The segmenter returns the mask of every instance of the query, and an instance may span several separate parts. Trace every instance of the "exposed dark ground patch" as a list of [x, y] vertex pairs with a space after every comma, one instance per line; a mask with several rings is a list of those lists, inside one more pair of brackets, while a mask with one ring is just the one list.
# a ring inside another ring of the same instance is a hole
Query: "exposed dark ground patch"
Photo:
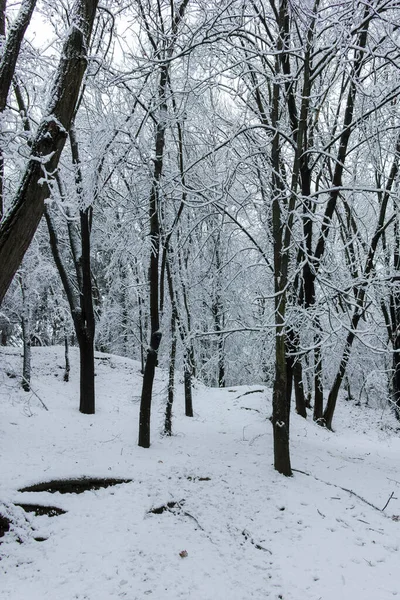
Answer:
[[171, 501], [165, 504], [158, 507], [153, 508], [149, 510], [149, 514], [161, 514], [168, 511], [169, 512], [174, 512], [174, 508], [179, 510], [181, 508], [185, 501], [183, 498], [182, 500], [178, 501]]
[[4, 536], [4, 534], [10, 530], [10, 522], [8, 518], [3, 515], [0, 514], [0, 538]]
[[76, 479], [66, 479], [43, 482], [19, 489], [19, 492], [43, 492], [67, 494], [70, 493], [79, 494], [91, 490], [96, 490], [125, 483], [129, 483], [133, 480], [129, 479], [103, 478], [95, 478], [84, 477]]
[[16, 507], [17, 506], [21, 507], [26, 512], [34, 512], [36, 516], [40, 516], [45, 515], [52, 517], [58, 516], [66, 513], [67, 511], [57, 507], [53, 506], [46, 506], [27, 503], [16, 503]]

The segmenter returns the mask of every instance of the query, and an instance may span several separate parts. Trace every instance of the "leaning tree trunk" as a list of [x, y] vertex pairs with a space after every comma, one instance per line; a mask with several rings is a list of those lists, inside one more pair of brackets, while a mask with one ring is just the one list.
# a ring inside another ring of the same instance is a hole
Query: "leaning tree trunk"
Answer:
[[77, 0], [74, 7], [68, 34], [61, 53], [61, 57], [57, 70], [54, 84], [49, 95], [50, 100], [33, 141], [29, 159], [11, 209], [2, 222], [0, 228], [0, 304], [16, 272], [19, 267], [35, 233], [44, 211], [44, 202], [50, 195], [49, 185], [45, 182], [46, 177], [51, 178], [56, 171], [59, 161], [75, 111], [80, 88], [87, 64], [87, 49], [97, 8], [98, 0]]
[[[387, 208], [391, 194], [392, 187], [397, 177], [399, 170], [398, 162], [400, 155], [400, 137], [399, 135], [396, 147], [396, 154], [393, 161], [390, 174], [380, 206], [379, 216], [374, 235], [372, 238], [362, 275], [363, 285], [357, 291], [355, 305], [341, 360], [335, 379], [328, 398], [327, 405], [320, 423], [330, 429], [332, 429], [332, 421], [340, 388], [344, 379], [350, 357], [352, 346], [356, 336], [356, 331], [361, 318], [364, 313], [365, 300], [367, 295], [367, 285], [370, 278], [374, 271], [374, 264], [375, 256], [378, 244], [386, 228], [385, 224], [385, 220]], [[391, 222], [390, 218], [387, 224]]]
[[[4, 112], [15, 71], [17, 61], [24, 36], [31, 19], [36, 4], [36, 0], [24, 0], [21, 5], [18, 15], [11, 27], [7, 37], [5, 40], [6, 30], [6, 0], [0, 0], [0, 35], [5, 41], [2, 50], [2, 56], [0, 62], [0, 114]], [[4, 211], [3, 197], [4, 181], [4, 157], [2, 145], [0, 143], [0, 222]]]

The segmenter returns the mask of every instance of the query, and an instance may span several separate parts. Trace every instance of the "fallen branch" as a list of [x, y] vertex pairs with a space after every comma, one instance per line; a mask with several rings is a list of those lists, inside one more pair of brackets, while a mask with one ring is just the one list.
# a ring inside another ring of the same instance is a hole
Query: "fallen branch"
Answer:
[[238, 399], [245, 396], [255, 393], [262, 393], [265, 391], [262, 389], [258, 389], [256, 390], [251, 390], [244, 393], [238, 396], [236, 399]]
[[292, 471], [297, 472], [304, 474], [304, 475], [313, 477], [314, 479], [323, 483], [326, 485], [332, 486], [348, 493], [351, 495], [356, 497], [363, 502], [381, 513], [385, 509], [391, 498], [389, 500], [383, 509], [381, 509], [358, 494], [352, 490], [330, 482], [325, 481], [309, 473], [293, 468]]
[[49, 410], [48, 408], [42, 399], [40, 397], [37, 392], [34, 391], [32, 387], [30, 382], [22, 375], [22, 379], [29, 385], [29, 391], [33, 393], [38, 399], [46, 411], [50, 411]]
[[268, 553], [272, 556], [272, 551], [260, 545], [259, 543], [255, 542], [250, 533], [245, 529], [242, 532], [243, 537], [244, 535], [245, 540], [250, 542], [256, 549], [261, 550]]
[[392, 492], [384, 507], [382, 508], [382, 512], [386, 509], [389, 503], [390, 502], [394, 495], [394, 491], [392, 491]]

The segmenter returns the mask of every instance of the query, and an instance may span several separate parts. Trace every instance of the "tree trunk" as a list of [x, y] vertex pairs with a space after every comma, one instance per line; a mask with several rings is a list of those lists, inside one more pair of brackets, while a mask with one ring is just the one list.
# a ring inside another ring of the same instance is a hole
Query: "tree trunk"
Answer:
[[[4, 112], [15, 71], [16, 63], [19, 55], [22, 42], [27, 28], [29, 24], [36, 4], [36, 0], [23, 0], [18, 14], [10, 29], [7, 38], [5, 39], [6, 29], [6, 0], [0, 0], [0, 39], [5, 40], [2, 47], [2, 56], [0, 62], [0, 115]], [[0, 220], [1, 222], [4, 210], [4, 156], [2, 144], [0, 142]]]
[[286, 39], [286, 29], [288, 17], [288, 7], [286, 1], [281, 1], [279, 9], [279, 26], [280, 32], [277, 47], [278, 52], [275, 61], [275, 80], [273, 84], [273, 98], [271, 112], [271, 125], [276, 129], [272, 139], [271, 154], [272, 176], [272, 228], [274, 267], [275, 321], [275, 375], [273, 391], [272, 414], [272, 419], [274, 446], [274, 467], [280, 473], [286, 476], [292, 476], [289, 443], [289, 426], [290, 404], [288, 400], [287, 377], [286, 342], [286, 289], [288, 270], [290, 244], [285, 241], [291, 229], [289, 222], [285, 228], [282, 219], [281, 207], [284, 203], [283, 199], [286, 195], [281, 176], [281, 153], [279, 129], [279, 119], [281, 95], [281, 73], [280, 65], [282, 58], [280, 54], [283, 49], [283, 39]]
[[392, 389], [392, 405], [394, 409], [395, 415], [398, 420], [400, 420], [400, 335], [396, 335], [394, 348], [393, 359], [393, 366]]
[[149, 279], [150, 289], [150, 310], [151, 332], [150, 345], [147, 355], [143, 378], [139, 425], [139, 446], [146, 448], [150, 447], [150, 422], [153, 382], [158, 359], [158, 350], [161, 340], [159, 304], [159, 270], [160, 248], [159, 195], [159, 189], [163, 168], [165, 141], [167, 108], [166, 97], [166, 91], [168, 79], [168, 62], [161, 67], [158, 94], [160, 106], [159, 118], [156, 126], [155, 141], [155, 154], [153, 178], [149, 201], [150, 239], [151, 246], [150, 253]]
[[144, 448], [150, 448], [150, 433], [151, 411], [151, 405], [153, 385], [157, 360], [158, 349], [161, 341], [161, 333], [157, 331], [151, 335], [150, 347], [148, 350], [143, 378], [139, 423], [139, 436], [138, 445]]
[[2, 221], [0, 228], [0, 263], [2, 267], [0, 273], [0, 304], [33, 238], [44, 211], [44, 202], [50, 195], [49, 185], [43, 181], [44, 177], [51, 178], [57, 167], [75, 111], [81, 83], [87, 64], [87, 50], [97, 7], [98, 0], [78, 0], [75, 4], [68, 36], [63, 46], [54, 84], [49, 95], [50, 100], [32, 144], [31, 154], [11, 209]]
[[85, 211], [80, 211], [81, 223], [82, 253], [81, 259], [82, 275], [82, 289], [80, 295], [80, 329], [77, 333], [80, 351], [80, 363], [81, 367], [80, 380], [80, 412], [87, 414], [95, 414], [95, 379], [94, 356], [95, 317], [94, 315], [91, 276], [90, 259], [90, 242], [91, 220], [92, 208], [88, 207]]
[[303, 377], [303, 373], [302, 366], [300, 358], [297, 358], [294, 364], [293, 373], [293, 381], [295, 393], [295, 397], [296, 413], [305, 418], [307, 418], [306, 404], [306, 399], [304, 390]]
[[192, 368], [191, 364], [190, 351], [187, 351], [185, 358], [184, 365], [184, 384], [185, 406], [185, 415], [188, 417], [193, 417], [193, 412], [192, 389]]
[[175, 382], [176, 348], [177, 350], [176, 323], [176, 313], [173, 308], [171, 318], [171, 347], [169, 368], [168, 389], [168, 393], [165, 416], [164, 431], [164, 435], [171, 436], [172, 434], [172, 409], [174, 400]]
[[87, 327], [82, 322], [77, 332], [77, 336], [79, 345], [80, 359], [80, 403], [79, 410], [81, 413], [90, 415], [95, 413], [95, 385], [94, 356], [94, 339]]
[[287, 331], [286, 341], [287, 349], [286, 347], [287, 355], [286, 361], [287, 363], [287, 400], [290, 406], [292, 394], [292, 388], [294, 388], [297, 414], [305, 418], [307, 417], [306, 406], [306, 402], [302, 377], [302, 368], [300, 356], [295, 356], [299, 349], [299, 336], [292, 328]]
[[65, 358], [65, 363], [64, 380], [65, 382], [69, 382], [70, 369], [69, 350], [69, 345], [68, 336], [65, 330], [64, 333], [64, 338]]
[[287, 369], [285, 353], [285, 344], [283, 335], [280, 331], [276, 336], [275, 340], [276, 346], [275, 361], [275, 376], [273, 392], [273, 415], [272, 422], [273, 426], [274, 448], [274, 466], [277, 471], [282, 474], [288, 476], [292, 475], [289, 446], [289, 406], [287, 392]]
[[23, 341], [23, 360], [22, 383], [22, 387], [24, 391], [28, 392], [30, 391], [31, 369], [31, 345], [30, 330], [29, 319], [24, 313], [21, 318], [21, 322]]
[[57, 235], [49, 211], [45, 211], [45, 217], [48, 227], [50, 239], [50, 245], [54, 260], [57, 267], [70, 308], [80, 352], [80, 412], [87, 414], [95, 414], [95, 390], [94, 345], [95, 323], [91, 291], [90, 250], [90, 208], [85, 211], [81, 211], [82, 256], [79, 265], [75, 265], [77, 270], [80, 274], [82, 288], [79, 295], [79, 300], [76, 296], [75, 289], [61, 257]]
[[[321, 338], [319, 334], [316, 334], [315, 338], [314, 361], [314, 406], [313, 417], [314, 421], [319, 422], [323, 417], [323, 392], [322, 369], [322, 356], [320, 344]], [[319, 321], [320, 320], [316, 319], [318, 328], [320, 328]]]

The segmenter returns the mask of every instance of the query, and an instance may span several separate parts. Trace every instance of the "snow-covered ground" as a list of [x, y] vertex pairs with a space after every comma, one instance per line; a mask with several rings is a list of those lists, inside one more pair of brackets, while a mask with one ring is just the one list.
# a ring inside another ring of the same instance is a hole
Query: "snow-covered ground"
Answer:
[[[272, 468], [271, 393], [260, 385], [211, 390], [197, 383], [194, 393], [194, 419], [183, 416], [182, 385], [178, 385], [171, 439], [160, 436], [166, 393], [166, 375], [159, 370], [153, 409], [152, 446], [147, 451], [136, 446], [141, 378], [137, 362], [113, 356], [97, 354], [97, 415], [85, 416], [78, 412], [77, 354], [73, 351], [71, 383], [63, 382], [63, 348], [34, 348], [32, 387], [49, 408], [46, 412], [35, 395], [20, 390], [19, 379], [8, 376], [20, 370], [21, 359], [19, 349], [0, 349], [0, 487], [0, 510], [13, 516], [15, 527], [0, 540], [0, 600], [103, 600], [123, 598], [130, 600], [263, 600], [267, 598], [290, 600], [386, 600], [400, 595], [399, 554], [400, 528], [400, 442], [397, 424], [388, 411], [355, 406], [343, 400], [338, 407], [333, 434], [293, 414], [292, 419], [292, 465], [296, 470], [292, 479], [279, 476]], [[132, 482], [79, 494], [17, 491], [34, 483], [79, 476], [129, 478]], [[15, 501], [57, 506], [68, 512], [56, 517], [34, 516], [13, 505]], [[156, 515], [150, 511], [170, 503], [170, 509]]]

